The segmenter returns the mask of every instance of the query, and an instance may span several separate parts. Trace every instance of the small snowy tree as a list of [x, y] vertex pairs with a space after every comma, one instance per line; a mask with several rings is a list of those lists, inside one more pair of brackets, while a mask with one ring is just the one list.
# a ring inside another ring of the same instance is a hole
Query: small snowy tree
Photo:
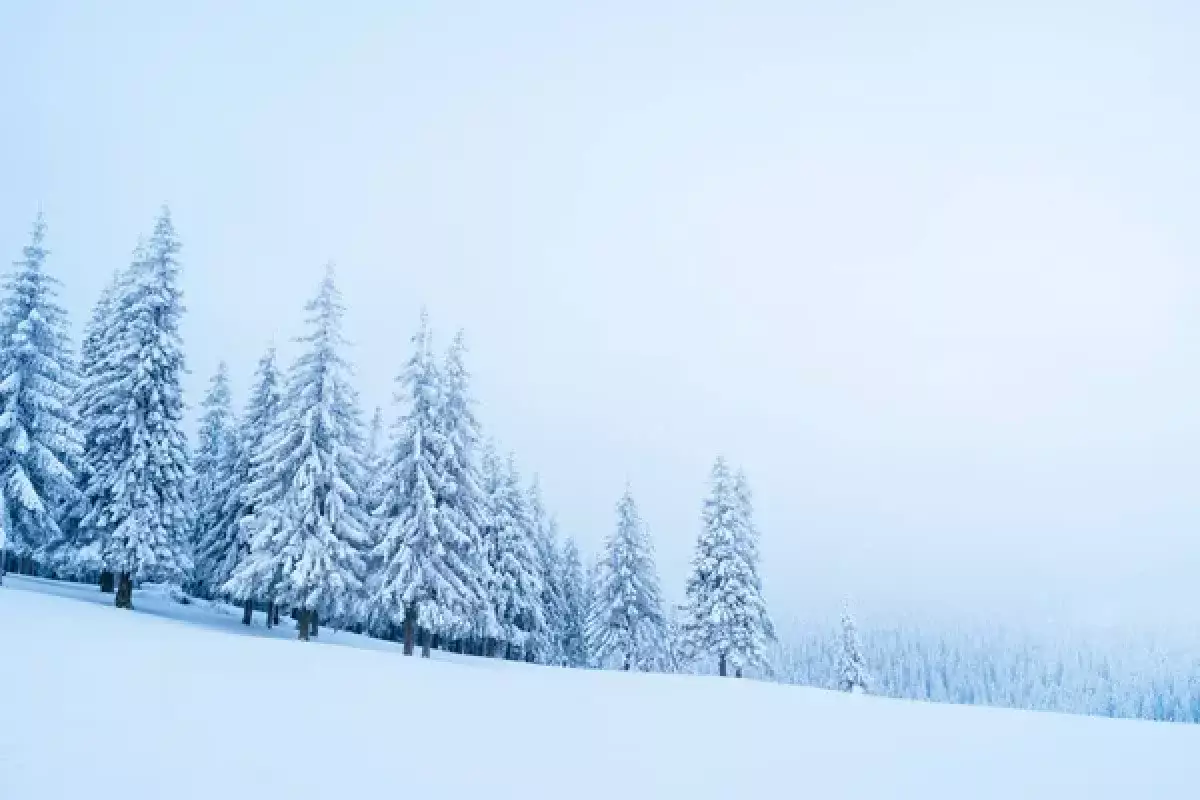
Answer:
[[855, 622], [847, 606], [843, 611], [841, 618], [841, 648], [839, 653], [837, 669], [838, 679], [838, 688], [842, 691], [854, 693], [866, 693], [869, 689], [869, 678], [862, 652]]
[[[414, 351], [399, 379], [404, 410], [396, 426], [396, 437], [384, 476], [381, 504], [376, 511], [381, 533], [371, 557], [380, 565], [371, 588], [371, 614], [404, 627], [404, 653], [412, 655], [416, 625], [432, 633], [462, 632], [476, 616], [483, 593], [480, 570], [479, 542], [462, 513], [446, 503], [456, 489], [447, 464], [454, 459], [444, 422], [445, 398], [442, 376], [433, 355], [427, 315], [423, 310], [418, 331], [413, 337]], [[428, 634], [422, 644], [422, 656], [428, 656], [430, 643]]]
[[582, 563], [577, 546], [573, 538], [569, 537], [564, 541], [560, 562], [560, 580], [563, 618], [560, 630], [563, 659], [566, 665], [572, 667], [586, 667], [590, 662], [585, 631], [588, 607], [588, 595]]
[[239, 457], [236, 424], [233, 411], [227, 364], [221, 361], [202, 404], [203, 412], [200, 420], [198, 442], [193, 458], [192, 499], [196, 510], [194, 533], [195, 567], [194, 581], [196, 590], [202, 595], [211, 597], [228, 576], [222, 574], [229, 555], [231, 540], [235, 537], [233, 521], [226, 516], [229, 495], [237, 490], [235, 471]]
[[59, 282], [45, 271], [44, 218], [39, 214], [34, 224], [31, 241], [6, 284], [0, 311], [0, 497], [0, 530], [7, 540], [6, 548], [30, 561], [35, 557], [43, 560], [63, 536], [58, 523], [61, 512], [76, 502], [77, 491], [74, 474], [82, 454], [81, 436], [71, 397], [79, 381], [71, 357], [65, 312], [57, 301]]
[[366, 473], [364, 492], [365, 507], [373, 513], [380, 501], [382, 483], [381, 479], [386, 461], [386, 437], [384, 428], [382, 407], [376, 406], [369, 425], [364, 462]]
[[653, 549], [630, 490], [628, 488], [617, 505], [617, 524], [615, 532], [607, 541], [597, 577], [588, 624], [588, 638], [595, 657], [600, 664], [620, 663], [623, 669], [650, 669], [657, 662], [663, 637], [664, 622], [659, 583], [653, 556]]
[[117, 607], [132, 608], [133, 581], [142, 578], [180, 583], [192, 570], [188, 533], [191, 513], [188, 501], [189, 470], [187, 444], [182, 428], [183, 405], [180, 381], [185, 367], [179, 330], [182, 307], [177, 255], [180, 248], [169, 213], [164, 207], [151, 238], [132, 267], [112, 312], [111, 345], [89, 391], [99, 416], [93, 422], [103, 454], [90, 475], [87, 493], [90, 508], [83, 524], [97, 528], [104, 546], [103, 562], [119, 576], [116, 600]]
[[254, 510], [255, 531], [248, 556], [238, 567], [226, 586], [232, 595], [243, 597], [267, 577], [274, 600], [295, 609], [298, 617], [298, 639], [307, 640], [314, 629], [315, 616], [338, 619], [359, 605], [365, 570], [362, 548], [367, 544], [366, 519], [362, 504], [362, 468], [363, 432], [356, 396], [349, 382], [350, 366], [342, 354], [345, 345], [341, 331], [344, 308], [329, 265], [315, 298], [307, 304], [310, 332], [299, 340], [307, 347], [290, 369], [278, 422], [265, 449], [271, 472], [268, 507]]
[[[234, 490], [228, 495], [218, 532], [204, 549], [204, 557], [212, 566], [211, 580], [243, 603], [243, 624], [250, 624], [254, 601], [267, 603], [267, 626], [271, 626], [277, 573], [274, 560], [256, 562], [252, 564], [248, 561], [251, 540], [255, 530], [256, 511], [264, 515], [281, 501], [283, 484], [276, 475], [268, 446], [279, 422], [282, 380], [277, 365], [276, 351], [272, 346], [259, 361], [239, 431], [236, 464], [233, 471]], [[235, 573], [244, 565], [237, 582], [230, 583]]]

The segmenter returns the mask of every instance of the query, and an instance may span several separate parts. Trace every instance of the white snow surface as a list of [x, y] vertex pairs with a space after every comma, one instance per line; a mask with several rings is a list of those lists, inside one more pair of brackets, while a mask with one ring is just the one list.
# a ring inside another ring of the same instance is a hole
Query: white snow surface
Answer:
[[0, 796], [5, 800], [203, 798], [207, 800], [416, 797], [441, 798], [863, 798], [1167, 798], [1193, 795], [1200, 726], [920, 703], [731, 679], [583, 671], [437, 654], [434, 659], [404, 658], [394, 644], [324, 629], [315, 643], [295, 642], [290, 620], [268, 636], [259, 613], [248, 630], [235, 609], [207, 604], [179, 605], [162, 593], [137, 591], [134, 613], [112, 609], [96, 588], [8, 575], [0, 595]]

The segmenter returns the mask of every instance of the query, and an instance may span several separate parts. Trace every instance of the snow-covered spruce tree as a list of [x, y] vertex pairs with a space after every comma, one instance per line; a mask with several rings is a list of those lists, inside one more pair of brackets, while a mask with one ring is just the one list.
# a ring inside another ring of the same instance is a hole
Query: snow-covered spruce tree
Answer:
[[732, 475], [725, 460], [719, 457], [714, 464], [710, 480], [710, 492], [704, 503], [701, 529], [687, 585], [687, 612], [683, 626], [688, 648], [693, 655], [707, 654], [716, 657], [719, 675], [726, 676], [731, 662], [737, 676], [749, 665], [765, 665], [765, 643], [774, 634], [762, 597], [758, 566], [757, 532], [754, 526], [750, 490], [743, 474]]
[[367, 520], [362, 504], [363, 465], [363, 427], [355, 393], [349, 384], [350, 368], [342, 353], [345, 344], [341, 331], [344, 308], [329, 265], [315, 298], [307, 304], [309, 333], [299, 340], [307, 347], [290, 369], [278, 421], [263, 452], [273, 474], [266, 489], [267, 507], [254, 510], [255, 531], [249, 554], [227, 583], [229, 593], [242, 598], [267, 575], [274, 600], [297, 611], [299, 639], [309, 640], [316, 618], [341, 618], [359, 605], [365, 570], [362, 549], [367, 544]]
[[61, 512], [76, 501], [75, 473], [82, 451], [78, 422], [71, 401], [79, 380], [71, 357], [65, 312], [57, 301], [59, 281], [45, 271], [44, 218], [39, 214], [34, 224], [30, 243], [7, 281], [0, 309], [0, 507], [0, 534], [7, 541], [0, 548], [13, 552], [31, 572], [34, 559], [44, 561], [63, 536], [58, 525]]
[[733, 489], [737, 510], [737, 555], [740, 562], [738, 573], [742, 580], [743, 599], [734, 618], [732, 642], [736, 674], [740, 678], [744, 667], [753, 666], [761, 669], [767, 667], [766, 645], [775, 639], [775, 631], [764, 599], [760, 574], [759, 533], [754, 521], [752, 493], [744, 471], [740, 469], [734, 476]]
[[508, 658], [520, 658], [532, 653], [544, 634], [546, 626], [542, 602], [541, 566], [527, 498], [521, 487], [514, 457], [510, 455], [503, 461], [489, 448], [484, 457], [484, 483], [490, 498], [491, 517], [487, 534], [492, 583], [491, 600], [503, 647], [492, 654]]
[[[54, 568], [59, 574], [78, 580], [99, 579], [101, 591], [113, 592], [113, 574], [104, 566], [102, 530], [94, 524], [86, 524], [91, 506], [87, 493], [100, 469], [108, 463], [109, 451], [116, 429], [113, 403], [119, 400], [110, 383], [111, 365], [108, 359], [115, 349], [120, 320], [116, 313], [116, 306], [124, 291], [123, 283], [128, 277], [127, 271], [116, 271], [103, 290], [85, 327], [80, 354], [80, 381], [73, 398], [74, 413], [80, 422], [82, 435], [82, 456], [77, 474], [76, 502], [67, 508], [61, 527], [64, 535], [56, 547], [52, 560]], [[139, 243], [134, 260], [140, 262], [143, 258], [143, 243]]]
[[841, 618], [841, 648], [838, 655], [837, 673], [838, 677], [838, 688], [844, 692], [863, 693], [869, 691], [869, 678], [862, 652], [855, 622], [847, 606], [843, 610]]
[[191, 496], [195, 511], [193, 541], [195, 566], [193, 588], [200, 596], [213, 597], [223, 581], [217, 572], [227, 558], [232, 531], [230, 521], [224, 516], [229, 494], [236, 489], [234, 472], [238, 457], [237, 426], [233, 411], [227, 364], [221, 361], [202, 403], [203, 411], [198, 428], [198, 443], [193, 453], [193, 478]]
[[559, 584], [561, 588], [563, 617], [560, 630], [563, 659], [567, 666], [580, 668], [585, 667], [590, 663], [585, 632], [588, 606], [588, 595], [582, 563], [577, 545], [572, 537], [567, 537], [562, 548]]
[[477, 615], [483, 592], [480, 570], [479, 542], [459, 512], [447, 507], [447, 498], [455, 490], [447, 463], [452, 459], [443, 416], [445, 404], [443, 379], [433, 354], [427, 314], [422, 310], [419, 328], [413, 338], [414, 352], [398, 379], [403, 407], [383, 479], [381, 503], [375, 514], [380, 527], [379, 540], [371, 554], [378, 568], [371, 587], [371, 616], [404, 627], [404, 654], [412, 655], [417, 624], [427, 632], [422, 643], [422, 656], [429, 656], [431, 634], [463, 631]]
[[565, 616], [560, 579], [561, 570], [557, 523], [545, 510], [539, 481], [535, 476], [528, 492], [529, 529], [537, 554], [541, 586], [540, 602], [544, 628], [533, 638], [530, 649], [532, 654], [540, 663], [559, 665], [564, 663], [562, 628]]
[[118, 577], [116, 606], [131, 609], [134, 580], [147, 579], [181, 583], [192, 570], [189, 539], [191, 509], [188, 500], [189, 471], [187, 445], [181, 424], [183, 409], [180, 381], [185, 368], [179, 329], [182, 306], [177, 255], [180, 248], [168, 211], [164, 208], [156, 223], [154, 233], [130, 271], [112, 313], [114, 334], [89, 393], [96, 394], [90, 401], [101, 418], [92, 421], [103, 453], [89, 478], [87, 492], [90, 508], [83, 524], [97, 528], [104, 545], [103, 560]]
[[716, 656], [719, 676], [727, 676], [729, 659], [734, 649], [734, 631], [741, 604], [745, 601], [746, 577], [742, 572], [742, 562], [738, 554], [739, 510], [729, 469], [724, 459], [719, 457], [712, 468], [709, 495], [703, 503], [702, 525], [686, 587], [688, 613], [685, 625], [690, 650], [697, 655], [704, 654]]
[[588, 624], [588, 638], [596, 659], [601, 666], [619, 663], [624, 670], [652, 668], [657, 663], [663, 634], [664, 619], [660, 591], [651, 542], [640, 517], [630, 490], [626, 490], [617, 505], [617, 524], [615, 532], [607, 541], [598, 573]]
[[496, 634], [497, 626], [488, 597], [488, 587], [493, 582], [483, 540], [484, 531], [490, 517], [490, 499], [484, 491], [481, 471], [482, 439], [470, 386], [470, 375], [465, 365], [466, 346], [464, 333], [459, 330], [446, 353], [442, 370], [442, 401], [441, 418], [446, 449], [444, 459], [446, 486], [441, 498], [443, 513], [454, 521], [454, 525], [469, 540], [463, 553], [475, 578], [473, 590], [476, 594], [470, 613], [465, 615], [456, 632], [459, 637], [483, 640]]
[[[205, 560], [212, 565], [211, 581], [243, 603], [243, 624], [251, 624], [254, 602], [265, 602], [267, 628], [273, 624], [275, 613], [274, 601], [277, 572], [274, 560], [256, 563], [260, 570], [250, 568], [248, 561], [251, 539], [255, 531], [256, 513], [262, 514], [274, 508], [282, 496], [282, 484], [274, 471], [274, 463], [267, 447], [277, 427], [282, 400], [280, 376], [275, 348], [271, 347], [259, 360], [236, 440], [238, 444], [233, 480], [236, 490], [229, 493], [222, 514], [221, 536], [214, 536], [204, 551]], [[245, 562], [248, 568], [240, 572], [235, 587], [228, 582]]]

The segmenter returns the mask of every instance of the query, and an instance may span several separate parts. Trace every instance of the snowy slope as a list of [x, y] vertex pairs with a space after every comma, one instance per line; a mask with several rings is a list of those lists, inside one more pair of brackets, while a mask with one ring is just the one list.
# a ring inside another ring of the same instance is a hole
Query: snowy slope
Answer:
[[0, 796], [6, 800], [85, 798], [95, 800], [436, 797], [697, 798], [1146, 798], [1191, 796], [1200, 746], [1200, 727], [905, 702], [727, 679], [573, 671], [465, 658], [401, 658], [392, 645], [322, 630], [320, 642], [305, 644], [264, 635], [259, 614], [250, 636], [235, 616], [137, 593], [138, 613], [116, 611], [95, 589], [10, 577], [0, 592], [0, 685], [8, 691], [0, 711]]

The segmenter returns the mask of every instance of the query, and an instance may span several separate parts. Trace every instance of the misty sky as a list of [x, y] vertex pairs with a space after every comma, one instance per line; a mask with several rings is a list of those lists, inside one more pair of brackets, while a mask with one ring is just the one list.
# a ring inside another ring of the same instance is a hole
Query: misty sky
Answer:
[[465, 325], [484, 424], [540, 480], [563, 529], [593, 552], [614, 521], [613, 503], [629, 480], [655, 537], [665, 589], [679, 599], [710, 462], [719, 451], [746, 468], [756, 491], [768, 591], [778, 617], [826, 613], [849, 594], [865, 614], [924, 609], [992, 616], [1014, 610], [1102, 620], [1145, 613], [1188, 616], [1200, 602], [1200, 86], [1200, 7], [1193, 3], [251, 3], [62, 3], [9, 0], [0, 7], [0, 246], [4, 261], [18, 257], [39, 203], [48, 216], [52, 269], [63, 279], [76, 333], [101, 287], [168, 201], [182, 240], [192, 407], [220, 358], [231, 363], [240, 402], [255, 360], [273, 339], [287, 358], [325, 261], [337, 262], [364, 404], [388, 403], [423, 303], [444, 342]]

